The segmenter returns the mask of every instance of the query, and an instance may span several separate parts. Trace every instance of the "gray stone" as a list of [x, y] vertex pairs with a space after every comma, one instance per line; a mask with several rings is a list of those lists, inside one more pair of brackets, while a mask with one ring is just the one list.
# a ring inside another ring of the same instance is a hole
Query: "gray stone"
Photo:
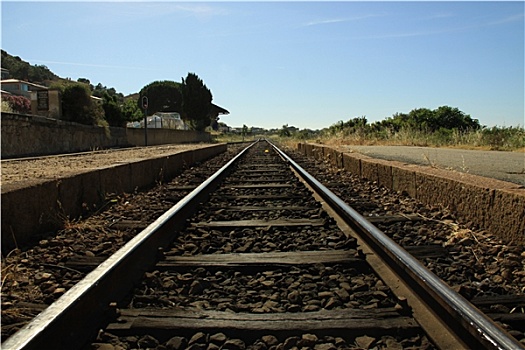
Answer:
[[175, 336], [177, 337], [173, 337], [167, 341], [166, 346], [168, 349], [173, 350], [179, 350], [185, 348], [188, 343], [187, 339], [183, 337]]
[[91, 348], [95, 350], [115, 350], [115, 348], [112, 344], [104, 343], [93, 343], [92, 345], [91, 343]]
[[196, 343], [201, 343], [199, 344], [207, 343], [207, 336], [206, 334], [202, 332], [198, 332], [192, 336], [188, 343], [190, 345]]
[[275, 336], [271, 335], [266, 335], [261, 338], [261, 340], [268, 346], [273, 346], [279, 344], [279, 341]]
[[324, 307], [326, 309], [332, 309], [341, 305], [342, 304], [340, 300], [334, 297], [331, 297], [327, 302]]
[[268, 346], [263, 342], [261, 341], [257, 341], [252, 347], [253, 350], [268, 350]]
[[202, 293], [204, 290], [204, 285], [200, 280], [197, 280], [193, 281], [190, 287], [189, 294], [192, 295], [202, 294]]
[[316, 350], [333, 350], [337, 349], [335, 345], [332, 343], [325, 343], [321, 344], [316, 344], [314, 348]]
[[297, 342], [297, 346], [303, 348], [301, 347], [306, 347], [310, 348], [314, 347], [318, 340], [318, 337], [314, 334], [304, 334], [300, 337], [302, 338]]
[[369, 349], [370, 347], [376, 340], [375, 338], [371, 337], [364, 335], [366, 336], [356, 337], [355, 341], [358, 346], [364, 349]]
[[159, 345], [159, 341], [155, 338], [149, 335], [145, 335], [138, 340], [137, 344], [142, 348], [155, 348]]
[[287, 311], [290, 312], [297, 312], [301, 311], [301, 306], [296, 304], [292, 304], [287, 306]]
[[314, 304], [309, 304], [304, 307], [303, 311], [307, 312], [311, 312], [318, 311], [321, 309], [320, 305]]
[[221, 345], [227, 340], [227, 336], [223, 333], [217, 333], [212, 335], [211, 334], [209, 341], [212, 343], [216, 344]]
[[296, 346], [296, 345], [300, 338], [298, 337], [290, 337], [285, 340], [283, 345], [284, 349], [290, 349]]
[[346, 302], [350, 300], [350, 296], [346, 289], [342, 288], [341, 288], [337, 290], [336, 293], [343, 302]]
[[382, 340], [384, 341], [387, 350], [403, 350], [403, 346], [401, 343], [397, 342], [395, 338], [391, 337], [383, 337]]
[[245, 343], [242, 340], [238, 339], [232, 339], [228, 340], [223, 344], [222, 349], [229, 350], [244, 350], [246, 347]]
[[207, 344], [195, 343], [190, 345], [185, 349], [188, 350], [206, 350]]
[[297, 304], [299, 303], [301, 298], [300, 299], [300, 294], [298, 291], [294, 290], [288, 294], [287, 299], [293, 304]]

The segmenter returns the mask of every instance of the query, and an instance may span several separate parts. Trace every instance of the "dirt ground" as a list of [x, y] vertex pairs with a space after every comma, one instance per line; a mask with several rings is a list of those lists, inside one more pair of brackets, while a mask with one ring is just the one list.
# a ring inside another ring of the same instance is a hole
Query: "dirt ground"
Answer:
[[3, 193], [6, 185], [13, 185], [17, 187], [23, 187], [26, 183], [28, 186], [54, 179], [72, 175], [91, 171], [99, 168], [103, 168], [132, 161], [137, 161], [158, 156], [164, 156], [202, 147], [207, 145], [200, 144], [198, 145], [168, 145], [110, 150], [63, 155], [51, 156], [35, 158], [29, 158], [17, 160], [2, 160], [1, 165], [1, 184]]

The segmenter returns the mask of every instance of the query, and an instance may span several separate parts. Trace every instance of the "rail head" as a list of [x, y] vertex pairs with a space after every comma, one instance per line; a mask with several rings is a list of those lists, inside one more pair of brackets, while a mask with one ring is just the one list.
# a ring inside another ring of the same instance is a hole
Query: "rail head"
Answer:
[[400, 275], [410, 280], [411, 284], [416, 286], [416, 292], [423, 294], [422, 299], [431, 299], [438, 302], [429, 305], [447, 324], [454, 323], [454, 327], [458, 334], [468, 334], [467, 345], [481, 349], [525, 349], [523, 345], [505, 331], [498, 325], [475, 307], [463, 297], [453, 290], [444, 282], [385, 234], [323, 185], [274, 144], [269, 141], [272, 146], [289, 164], [345, 221], [351, 227], [356, 231], [367, 244]]

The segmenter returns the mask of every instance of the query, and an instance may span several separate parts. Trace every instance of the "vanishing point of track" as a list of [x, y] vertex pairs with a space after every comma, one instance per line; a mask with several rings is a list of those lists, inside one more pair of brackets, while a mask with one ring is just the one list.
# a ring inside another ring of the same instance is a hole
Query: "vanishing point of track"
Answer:
[[[367, 336], [387, 335], [395, 342], [402, 343], [404, 338], [427, 336], [436, 347], [521, 349], [519, 343], [445, 284], [375, 227], [323, 186], [275, 146], [265, 141], [259, 141], [248, 147], [130, 241], [107, 260], [87, 259], [70, 262], [75, 268], [93, 269], [87, 276], [2, 345], [6, 349], [79, 348], [96, 340], [97, 333], [102, 327], [105, 333], [127, 338], [149, 334], [165, 343], [179, 335], [188, 337], [200, 331], [256, 344], [269, 333], [276, 338], [296, 339], [292, 346], [314, 348], [316, 339], [323, 337], [334, 342], [366, 342]], [[224, 348], [240, 348], [235, 342], [227, 344], [216, 336], [213, 340]]]

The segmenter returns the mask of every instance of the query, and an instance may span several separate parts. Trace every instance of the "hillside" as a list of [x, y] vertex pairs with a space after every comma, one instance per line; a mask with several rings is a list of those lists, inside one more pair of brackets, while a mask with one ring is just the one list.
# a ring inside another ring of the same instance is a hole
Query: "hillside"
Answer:
[[60, 80], [62, 79], [52, 72], [44, 65], [32, 65], [19, 57], [10, 55], [5, 51], [1, 49], [1, 67], [7, 69], [9, 72], [10, 78], [22, 80], [47, 86], [54, 81]]
[[[26, 81], [46, 86], [50, 86], [53, 82], [62, 81], [66, 81], [67, 79], [62, 78], [55, 74], [45, 65], [32, 65], [28, 62], [24, 61], [20, 57], [11, 55], [5, 51], [1, 49], [1, 67], [7, 69], [9, 72], [10, 79], [17, 79]], [[97, 86], [89, 86], [96, 96], [98, 94], [93, 90], [114, 90], [106, 87], [99, 83]], [[111, 95], [118, 94], [115, 90], [111, 94]], [[83, 79], [83, 82], [89, 82], [89, 80]], [[129, 100], [131, 95], [125, 98]]]

